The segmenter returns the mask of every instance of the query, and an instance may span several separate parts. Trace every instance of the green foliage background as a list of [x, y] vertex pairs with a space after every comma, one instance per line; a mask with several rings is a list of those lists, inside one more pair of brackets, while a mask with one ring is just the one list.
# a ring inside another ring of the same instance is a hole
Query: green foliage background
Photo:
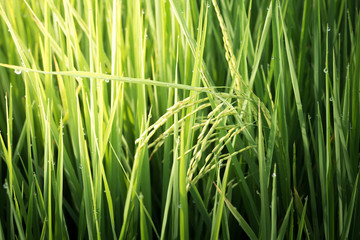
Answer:
[[312, 1], [268, 0], [211, 0], [115, 0], [109, 1], [87, 0], [0, 0], [0, 178], [2, 185], [0, 192], [0, 239], [233, 239], [242, 237], [253, 239], [360, 239], [360, 209], [358, 191], [360, 128], [359, 124], [360, 88], [360, 3], [356, 0], [316, 0]]

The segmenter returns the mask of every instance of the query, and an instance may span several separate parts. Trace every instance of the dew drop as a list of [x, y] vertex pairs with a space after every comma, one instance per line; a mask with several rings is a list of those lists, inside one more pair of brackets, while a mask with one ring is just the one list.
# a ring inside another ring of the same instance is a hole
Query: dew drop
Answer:
[[108, 83], [109, 83], [110, 80], [109, 79], [105, 79], [105, 82]]
[[8, 183], [6, 182], [3, 184], [3, 188], [6, 189], [8, 188]]
[[82, 164], [80, 164], [79, 167], [80, 171], [82, 168]]
[[332, 102], [333, 102], [333, 97], [330, 97], [329, 101]]
[[177, 208], [178, 207], [180, 210], [181, 208], [181, 204], [178, 204]]
[[272, 175], [273, 179], [274, 178], [276, 177], [276, 173], [274, 172]]
[[323, 68], [325, 69], [323, 70], [326, 75], [328, 73], [328, 69], [327, 68]]
[[328, 27], [327, 30], [329, 33], [331, 31], [330, 27]]
[[19, 69], [15, 69], [14, 73], [15, 71], [15, 74], [20, 75], [22, 72], [23, 71]]

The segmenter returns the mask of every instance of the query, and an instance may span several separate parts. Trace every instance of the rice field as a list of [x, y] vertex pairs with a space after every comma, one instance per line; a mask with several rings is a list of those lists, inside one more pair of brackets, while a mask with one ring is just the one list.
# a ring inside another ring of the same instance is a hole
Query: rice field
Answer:
[[310, 239], [360, 239], [359, 170], [360, 162], [360, 2], [356, 0], [307, 0], [301, 1], [279, 0], [81, 0], [0, 0], [0, 183], [0, 239]]

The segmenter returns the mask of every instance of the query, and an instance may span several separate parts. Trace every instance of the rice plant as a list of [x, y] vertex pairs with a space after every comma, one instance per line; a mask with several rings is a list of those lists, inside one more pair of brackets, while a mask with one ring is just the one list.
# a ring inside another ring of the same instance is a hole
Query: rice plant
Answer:
[[3, 186], [0, 190], [0, 239], [295, 239], [360, 239], [359, 177], [360, 155], [360, 3], [355, 0], [320, 1], [258, 0], [114, 0], [110, 1], [88, 0], [0, 0], [0, 179]]

